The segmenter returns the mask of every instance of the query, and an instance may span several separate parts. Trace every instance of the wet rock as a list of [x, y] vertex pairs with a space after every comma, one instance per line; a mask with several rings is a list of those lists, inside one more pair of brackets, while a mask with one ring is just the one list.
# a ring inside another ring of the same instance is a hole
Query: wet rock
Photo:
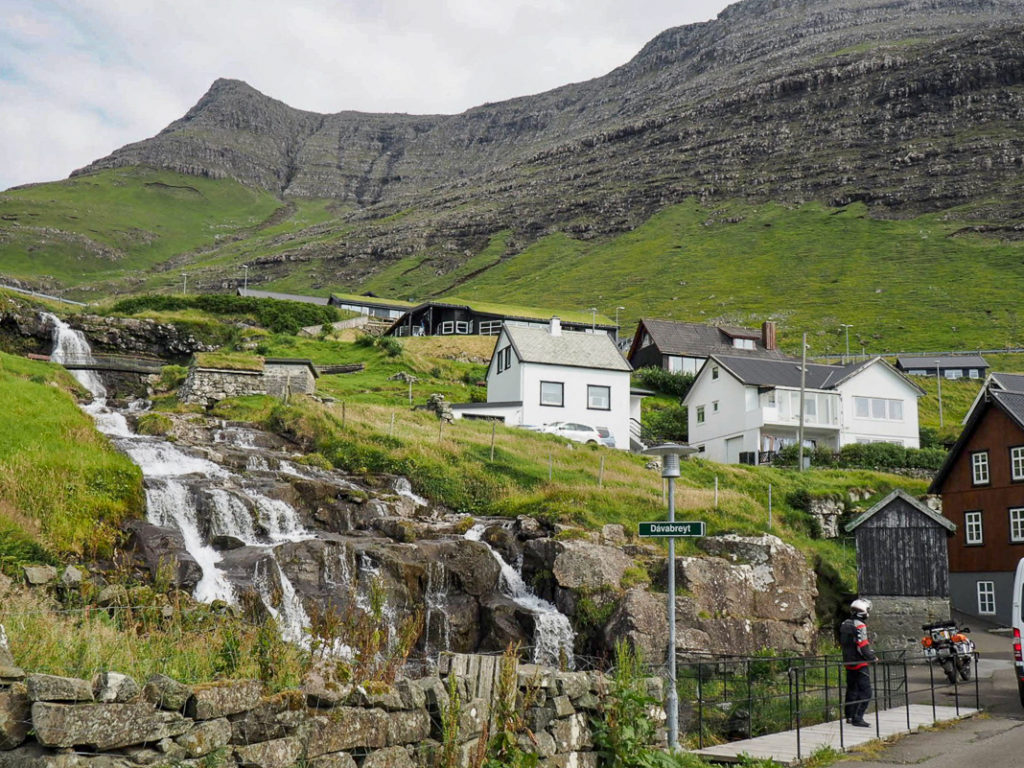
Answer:
[[136, 681], [129, 676], [114, 672], [105, 672], [96, 676], [93, 681], [93, 693], [96, 701], [103, 702], [128, 702], [140, 695], [140, 689]]
[[183, 712], [192, 692], [189, 687], [169, 677], [159, 674], [154, 674], [147, 681], [141, 693], [144, 699], [160, 709], [179, 712]]
[[79, 679], [42, 674], [32, 674], [25, 678], [28, 696], [32, 702], [57, 701], [65, 702], [93, 701], [93, 691], [91, 682]]
[[197, 720], [215, 719], [251, 709], [259, 703], [262, 692], [262, 685], [256, 680], [230, 680], [209, 683], [193, 687], [191, 696], [186, 705], [186, 715]]
[[43, 745], [52, 747], [91, 746], [100, 750], [107, 750], [155, 741], [180, 735], [192, 728], [191, 722], [175, 713], [156, 711], [149, 703], [114, 703], [69, 705], [36, 701], [31, 708], [33, 726], [37, 740]]
[[224, 534], [218, 534], [211, 538], [210, 543], [213, 548], [221, 551], [237, 549], [246, 546], [246, 542], [235, 536]]
[[202, 569], [192, 556], [188, 553], [181, 533], [177, 529], [158, 526], [142, 520], [132, 520], [125, 524], [125, 528], [129, 533], [128, 547], [133, 550], [154, 580], [165, 577], [169, 570], [173, 585], [184, 590], [192, 590], [202, 577]]
[[19, 746], [26, 738], [31, 728], [29, 720], [31, 703], [26, 688], [23, 684], [18, 683], [5, 690], [0, 690], [0, 750], [10, 750]]

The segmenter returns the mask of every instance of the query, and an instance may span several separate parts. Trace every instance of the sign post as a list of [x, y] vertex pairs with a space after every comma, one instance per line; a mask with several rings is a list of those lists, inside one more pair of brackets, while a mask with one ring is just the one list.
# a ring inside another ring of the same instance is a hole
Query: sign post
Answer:
[[695, 453], [696, 449], [689, 446], [669, 443], [645, 449], [643, 454], [660, 456], [662, 463], [662, 477], [668, 480], [668, 523], [640, 523], [640, 536], [669, 537], [668, 575], [668, 596], [667, 607], [669, 626], [669, 639], [667, 652], [669, 687], [666, 705], [667, 712], [669, 749], [675, 751], [678, 747], [678, 695], [676, 675], [676, 619], [675, 578], [675, 536], [695, 536], [704, 534], [704, 522], [675, 522], [675, 498], [674, 491], [675, 479], [680, 476], [680, 456]]

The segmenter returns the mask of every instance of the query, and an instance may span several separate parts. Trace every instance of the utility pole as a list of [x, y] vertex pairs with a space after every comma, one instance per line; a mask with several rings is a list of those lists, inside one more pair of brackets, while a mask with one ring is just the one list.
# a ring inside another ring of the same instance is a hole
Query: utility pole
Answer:
[[943, 410], [942, 401], [941, 382], [942, 378], [940, 368], [942, 362], [936, 358], [936, 365], [937, 390], [940, 426], [941, 429], [944, 425], [943, 420]]
[[244, 283], [243, 292], [247, 293], [247, 289], [249, 268], [249, 264], [243, 264], [244, 274]]
[[799, 402], [798, 454], [798, 471], [802, 472], [804, 468], [804, 424], [805, 418], [804, 414], [805, 410], [804, 404], [806, 381], [806, 331], [802, 336], [801, 374]]
[[849, 328], [854, 326], [851, 324], [847, 324], [843, 323], [839, 325], [845, 329], [845, 343], [846, 349], [845, 356], [843, 362], [844, 364], [848, 362], [850, 356], [849, 333]]

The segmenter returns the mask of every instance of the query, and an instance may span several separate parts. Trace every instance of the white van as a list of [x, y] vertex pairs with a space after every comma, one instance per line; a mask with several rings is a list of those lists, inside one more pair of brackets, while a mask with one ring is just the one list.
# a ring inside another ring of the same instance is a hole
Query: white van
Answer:
[[1013, 651], [1015, 670], [1021, 702], [1024, 706], [1024, 657], [1022, 657], [1022, 636], [1024, 636], [1024, 558], [1020, 558], [1016, 569], [1012, 597], [1012, 615], [1011, 619], [1013, 643]]

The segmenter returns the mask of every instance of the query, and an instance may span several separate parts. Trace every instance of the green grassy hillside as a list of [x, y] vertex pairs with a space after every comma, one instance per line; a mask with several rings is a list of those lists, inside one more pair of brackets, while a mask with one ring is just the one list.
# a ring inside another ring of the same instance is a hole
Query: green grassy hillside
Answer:
[[31, 280], [87, 298], [121, 292], [180, 291], [184, 269], [191, 287], [220, 290], [243, 278], [242, 264], [250, 263], [250, 286], [290, 292], [372, 291], [405, 299], [457, 295], [479, 300], [586, 312], [592, 305], [608, 317], [618, 314], [628, 332], [642, 316], [755, 325], [770, 316], [779, 322], [781, 345], [793, 350], [806, 330], [813, 354], [839, 353], [846, 346], [840, 323], [851, 323], [850, 350], [872, 353], [1008, 347], [1024, 344], [1024, 327], [1016, 305], [1024, 284], [1024, 241], [988, 224], [983, 205], [899, 220], [880, 220], [860, 203], [836, 210], [812, 202], [799, 207], [735, 202], [707, 207], [693, 200], [664, 209], [631, 232], [613, 237], [577, 240], [557, 231], [531, 243], [507, 232], [496, 233], [478, 253], [452, 254], [438, 242], [400, 260], [377, 265], [369, 259], [331, 261], [372, 229], [378, 239], [393, 225], [412, 226], [416, 211], [376, 220], [345, 220], [346, 209], [324, 200], [279, 200], [231, 181], [189, 177], [163, 171], [126, 168], [8, 191], [0, 195], [0, 275]]

